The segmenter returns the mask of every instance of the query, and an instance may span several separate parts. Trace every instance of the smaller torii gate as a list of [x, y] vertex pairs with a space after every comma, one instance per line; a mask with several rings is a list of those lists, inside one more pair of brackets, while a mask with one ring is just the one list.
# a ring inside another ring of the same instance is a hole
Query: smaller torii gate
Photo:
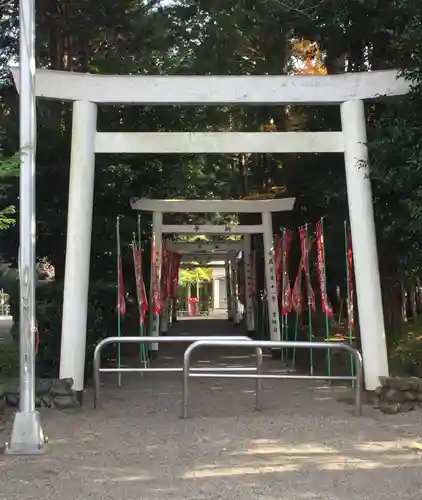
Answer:
[[[238, 269], [236, 265], [238, 252], [242, 252], [245, 256], [245, 249], [248, 249], [248, 259], [251, 254], [250, 235], [245, 235], [242, 239], [234, 241], [218, 242], [204, 242], [205, 246], [198, 250], [198, 244], [195, 242], [173, 242], [168, 240], [165, 242], [167, 250], [178, 253], [181, 257], [180, 268], [195, 268], [198, 266], [192, 262], [198, 262], [201, 267], [220, 267], [225, 269], [228, 317], [229, 320], [233, 320], [236, 325], [239, 321], [237, 303], [237, 297], [233, 297], [236, 290], [237, 276]], [[246, 326], [248, 332], [253, 332], [255, 328], [253, 300], [253, 283], [256, 276], [252, 276], [252, 271], [253, 265], [245, 266], [244, 273], [244, 278], [246, 286], [245, 294], [246, 304]], [[170, 304], [170, 299], [167, 299], [164, 304], [163, 322], [160, 321], [160, 331], [164, 333], [168, 331], [170, 315], [170, 309], [172, 321], [176, 318], [176, 301]], [[213, 296], [215, 304], [215, 297], [219, 295], [218, 280], [213, 280]], [[222, 264], [216, 264], [215, 261], [220, 261]], [[210, 265], [210, 261], [215, 263]]]
[[[152, 266], [155, 260], [156, 269], [155, 273], [151, 272], [151, 276], [155, 275], [159, 284], [161, 277], [162, 247], [163, 236], [167, 234], [216, 235], [244, 235], [244, 242], [233, 242], [234, 249], [239, 248], [245, 250], [246, 288], [250, 290], [248, 283], [251, 278], [251, 256], [250, 235], [255, 234], [262, 234], [264, 247], [265, 280], [266, 284], [270, 338], [274, 341], [280, 341], [280, 327], [273, 250], [273, 236], [272, 213], [292, 210], [295, 200], [294, 198], [282, 198], [284, 199], [256, 200], [178, 200], [139, 199], [131, 201], [131, 205], [134, 210], [152, 212], [153, 230], [155, 237], [155, 259], [151, 259]], [[245, 225], [173, 225], [164, 223], [162, 216], [167, 213], [261, 213], [261, 224]], [[190, 250], [190, 254], [207, 250], [211, 251], [229, 247], [225, 241], [220, 244], [210, 244], [206, 245], [196, 242]], [[150, 335], [159, 337], [160, 329], [160, 316], [151, 311]], [[247, 293], [246, 303], [247, 324], [251, 324], [252, 306], [252, 297]], [[158, 350], [158, 344], [152, 344], [152, 350]], [[150, 286], [150, 298], [151, 300], [154, 287]]]

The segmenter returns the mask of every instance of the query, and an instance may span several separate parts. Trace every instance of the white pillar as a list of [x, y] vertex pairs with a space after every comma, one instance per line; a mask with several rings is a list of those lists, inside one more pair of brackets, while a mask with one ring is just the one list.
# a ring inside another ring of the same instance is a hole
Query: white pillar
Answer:
[[232, 296], [231, 285], [231, 277], [230, 260], [228, 259], [225, 263], [225, 268], [226, 290], [226, 298], [228, 314], [228, 318], [229, 320], [233, 320]]
[[217, 311], [220, 307], [220, 283], [219, 279], [214, 276], [213, 277], [213, 309]]
[[90, 259], [95, 170], [95, 140], [97, 124], [97, 106], [91, 102], [77, 101], [73, 103], [73, 114], [69, 190], [67, 234], [62, 324], [60, 368], [60, 378], [72, 378], [74, 391], [82, 391], [84, 387], [85, 357]]
[[382, 301], [373, 210], [373, 204], [369, 172], [365, 115], [363, 102], [358, 100], [344, 102], [341, 106], [341, 114], [342, 126], [345, 148], [345, 163], [348, 201], [353, 250], [359, 321], [363, 355], [366, 390], [373, 390], [380, 385], [378, 376], [388, 376], [388, 364], [385, 333]]
[[230, 275], [231, 281], [230, 287], [231, 291], [231, 299], [232, 315], [234, 324], [239, 324], [239, 303], [238, 298], [237, 275], [237, 262], [235, 254], [231, 259], [230, 263], [231, 273]]
[[247, 331], [251, 332], [255, 330], [254, 321], [253, 298], [252, 264], [251, 239], [251, 235], [244, 235], [244, 269], [245, 275], [244, 279], [245, 287], [245, 298], [246, 320]]
[[266, 287], [266, 295], [268, 306], [269, 329], [270, 333], [270, 339], [273, 341], [281, 341], [278, 302], [275, 275], [274, 250], [273, 243], [272, 215], [268, 212], [262, 212], [262, 218], [263, 230], [264, 256]]
[[[151, 247], [151, 270], [150, 277], [151, 275], [150, 296], [150, 336], [159, 336], [160, 320], [160, 314], [154, 314], [154, 292], [161, 289], [161, 272], [162, 250], [162, 234], [163, 216], [162, 212], [153, 212], [153, 235], [155, 235], [156, 268], [156, 277], [155, 274], [155, 270], [153, 265], [154, 261], [153, 256], [153, 250]], [[151, 344], [151, 351], [158, 351], [158, 343]]]

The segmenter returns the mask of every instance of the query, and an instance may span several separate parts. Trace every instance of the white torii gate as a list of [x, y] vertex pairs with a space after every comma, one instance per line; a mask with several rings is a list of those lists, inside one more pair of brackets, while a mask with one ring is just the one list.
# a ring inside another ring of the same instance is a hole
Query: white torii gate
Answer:
[[[230, 251], [215, 251], [212, 253], [206, 253], [203, 248], [199, 253], [192, 250], [195, 253], [185, 253], [186, 249], [183, 243], [178, 243], [166, 241], [166, 248], [180, 254], [181, 258], [180, 269], [190, 269], [199, 267], [225, 268], [226, 280], [230, 278], [230, 269], [227, 273], [227, 263], [233, 259], [236, 260], [237, 251], [244, 250], [244, 240], [239, 240], [236, 247], [231, 247]], [[170, 310], [172, 320], [176, 319], [177, 315], [176, 306], [176, 299], [172, 303], [168, 297], [163, 305], [163, 309], [160, 315], [159, 322], [159, 331], [165, 333], [168, 331], [170, 324]], [[250, 289], [246, 295], [246, 299], [249, 304], [249, 309], [251, 313], [247, 315], [246, 322], [248, 332], [254, 331], [253, 301], [252, 296], [252, 289]], [[233, 317], [232, 297], [230, 295], [230, 288], [228, 285], [227, 293], [228, 319], [234, 319], [237, 324], [237, 317]], [[219, 283], [213, 279], [213, 297], [218, 293], [216, 285]], [[245, 272], [245, 281], [251, 281], [246, 271]], [[150, 312], [151, 323], [154, 317]]]
[[[161, 276], [162, 242], [163, 234], [169, 233], [180, 234], [225, 235], [241, 235], [262, 234], [264, 245], [264, 258], [268, 308], [269, 314], [269, 328], [271, 340], [280, 341], [280, 330], [278, 304], [276, 288], [273, 249], [273, 241], [272, 212], [288, 211], [292, 210], [294, 203], [294, 198], [286, 198], [284, 199], [260, 200], [158, 200], [146, 199], [132, 200], [132, 209], [143, 211], [151, 211], [153, 215], [153, 231], [156, 243], [155, 247], [156, 253], [155, 259], [150, 260], [156, 262], [157, 281], [160, 282]], [[262, 213], [262, 223], [251, 225], [169, 225], [163, 223], [163, 213], [223, 213]], [[151, 334], [158, 337], [160, 330], [160, 320], [159, 315], [151, 314]], [[246, 240], [249, 248], [245, 248], [247, 274], [246, 279], [250, 281], [250, 270], [251, 252], [250, 238]], [[253, 311], [251, 307], [252, 297], [247, 294], [247, 323], [251, 325]], [[232, 271], [230, 273], [231, 281], [231, 288], [236, 289], [236, 280], [232, 257], [231, 262]], [[164, 315], [165, 331], [167, 327], [167, 313], [168, 307], [164, 304]], [[152, 344], [152, 350], [158, 350], [158, 344]], [[152, 300], [153, 287], [150, 288], [150, 297]], [[237, 242], [238, 247], [242, 247], [243, 243]]]
[[[83, 391], [92, 217], [96, 153], [310, 153], [344, 152], [349, 210], [353, 245], [359, 316], [365, 372], [366, 389], [373, 390], [378, 384], [378, 376], [388, 374], [388, 367], [371, 189], [369, 177], [366, 127], [363, 100], [382, 96], [405, 95], [409, 90], [409, 84], [398, 77], [395, 70], [320, 76], [151, 76], [93, 75], [40, 69], [36, 71], [36, 95], [41, 98], [73, 102], [73, 115], [65, 279], [63, 308], [60, 377], [72, 377], [74, 381], [73, 390]], [[323, 104], [340, 106], [342, 131], [328, 132], [285, 132], [281, 133], [199, 132], [105, 133], [97, 130], [97, 104], [176, 105], [244, 105]], [[13, 68], [14, 83], [19, 86], [19, 69]]]
[[[251, 255], [250, 246], [250, 235], [245, 235], [242, 240], [221, 242], [194, 242], [190, 243], [180, 242], [174, 242], [170, 240], [165, 241], [166, 249], [181, 254], [181, 259], [180, 268], [188, 269], [197, 267], [198, 264], [202, 267], [220, 267], [225, 268], [227, 293], [228, 319], [232, 319], [238, 324], [237, 308], [234, 312], [235, 301], [230, 293], [231, 289], [231, 274], [230, 263], [235, 260], [238, 252], [249, 248], [249, 255]], [[251, 266], [245, 266], [245, 283], [250, 285], [246, 287], [246, 324], [248, 332], [252, 332], [255, 330], [254, 323], [254, 315], [252, 285]], [[159, 320], [159, 331], [165, 334], [168, 330], [170, 325], [170, 319], [175, 320], [177, 316], [176, 309], [176, 301], [171, 302], [169, 297], [163, 305]], [[213, 296], [218, 296], [219, 290], [217, 287], [218, 281], [213, 280]], [[151, 328], [154, 328], [153, 319], [157, 320], [150, 311]], [[216, 260], [222, 263], [217, 265]], [[150, 304], [152, 303], [150, 295]]]

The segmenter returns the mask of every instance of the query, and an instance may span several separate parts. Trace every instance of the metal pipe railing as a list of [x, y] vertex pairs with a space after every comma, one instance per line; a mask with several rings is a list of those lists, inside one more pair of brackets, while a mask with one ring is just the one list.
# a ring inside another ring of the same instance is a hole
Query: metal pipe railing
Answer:
[[[305, 342], [283, 341], [246, 341], [244, 342], [223, 340], [223, 341], [207, 339], [196, 342], [188, 347], [184, 353], [183, 368], [182, 418], [188, 418], [189, 390], [189, 377], [214, 378], [246, 378], [259, 380], [268, 379], [296, 379], [303, 380], [307, 379], [328, 380], [352, 380], [356, 381], [355, 388], [355, 401], [356, 415], [361, 417], [362, 411], [362, 392], [363, 364], [360, 352], [347, 344], [343, 343]], [[232, 347], [263, 348], [300, 348], [325, 349], [329, 350], [334, 349], [344, 350], [350, 353], [354, 357], [356, 370], [354, 376], [324, 376], [285, 374], [274, 373], [262, 374], [260, 369], [254, 374], [242, 374], [228, 373], [224, 374], [212, 373], [192, 373], [190, 365], [192, 353], [200, 347], [218, 347]], [[262, 386], [259, 392], [261, 394]], [[261, 408], [261, 400], [259, 406]]]
[[[142, 373], [146, 372], [163, 373], [183, 373], [183, 367], [176, 367], [154, 368], [148, 367], [124, 368], [120, 367], [112, 368], [101, 368], [101, 352], [107, 345], [121, 343], [148, 344], [155, 343], [192, 343], [209, 339], [211, 337], [199, 336], [187, 336], [139, 337], [108, 337], [99, 342], [95, 349], [93, 359], [94, 398], [93, 405], [94, 409], [101, 407], [100, 386], [100, 373]], [[218, 367], [190, 368], [197, 372], [212, 373], [244, 372], [253, 371], [259, 374], [262, 366], [262, 350], [258, 346], [255, 350], [256, 358], [256, 367]], [[251, 341], [251, 338], [246, 336], [216, 336], [212, 339], [220, 341], [235, 341], [244, 342]], [[256, 378], [256, 399], [257, 409], [260, 409], [261, 395], [261, 379]]]

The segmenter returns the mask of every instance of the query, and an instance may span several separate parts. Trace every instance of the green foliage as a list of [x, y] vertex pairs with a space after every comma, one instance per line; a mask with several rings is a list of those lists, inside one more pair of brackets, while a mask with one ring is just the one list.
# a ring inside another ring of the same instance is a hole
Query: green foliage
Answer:
[[180, 269], [179, 274], [179, 281], [181, 285], [194, 284], [198, 282], [211, 281], [212, 277], [212, 270], [213, 269], [209, 268], [196, 267], [192, 269]]
[[19, 353], [19, 343], [15, 341], [4, 341], [0, 343], [0, 380], [2, 379], [18, 377], [19, 375], [19, 368], [20, 364]]
[[[36, 316], [39, 334], [39, 343], [36, 361], [36, 368], [37, 376], [44, 377], [58, 377], [60, 354], [60, 345], [62, 318], [63, 283], [57, 282], [40, 284], [37, 288], [37, 307]], [[89, 303], [88, 310], [88, 319], [86, 353], [86, 377], [92, 377], [92, 360], [95, 347], [99, 340], [115, 334], [116, 316], [116, 294], [115, 287], [103, 282], [96, 282], [91, 288], [92, 299]], [[19, 318], [18, 310], [19, 306], [18, 287], [11, 293], [11, 311], [14, 318]], [[14, 338], [18, 343], [19, 335], [19, 325], [17, 321], [13, 329]]]
[[[19, 158], [16, 154], [12, 157], [8, 158], [0, 158], [0, 199], [4, 194], [7, 187], [7, 180], [13, 177], [17, 177], [19, 174]], [[0, 230], [4, 230], [14, 225], [16, 221], [15, 219], [16, 209], [14, 205], [9, 205], [0, 209]]]
[[410, 333], [399, 341], [396, 346], [391, 355], [391, 369], [396, 374], [403, 374], [417, 376], [422, 376], [422, 336], [412, 333]]
[[[37, 65], [57, 70], [125, 74], [284, 74], [292, 71], [291, 40], [303, 37], [320, 43], [329, 73], [400, 67], [414, 85], [414, 92], [409, 97], [368, 104], [367, 109], [374, 198], [382, 281], [388, 293], [402, 277], [420, 276], [422, 229], [422, 87], [421, 4], [408, 0], [324, 0], [305, 0], [298, 5], [294, 1], [182, 0], [171, 2], [123, 0], [116, 1], [58, 3], [44, 0], [37, 1]], [[101, 337], [115, 333], [115, 216], [120, 214], [126, 290], [134, 295], [133, 263], [129, 246], [136, 223], [129, 201], [131, 197], [176, 198], [238, 198], [253, 192], [267, 192], [272, 185], [286, 185], [284, 196], [296, 196], [295, 210], [274, 216], [274, 228], [289, 227], [295, 230], [298, 225], [325, 217], [328, 288], [344, 283], [343, 222], [348, 215], [343, 158], [339, 155], [100, 155], [97, 160], [92, 247], [87, 359], [91, 359], [93, 347]], [[69, 104], [38, 100], [37, 189], [37, 257], [53, 264], [57, 281], [37, 287], [37, 316], [41, 337], [38, 358], [39, 373], [56, 373], [60, 352], [61, 309], [65, 254], [69, 168], [69, 150], [72, 112]], [[102, 131], [256, 131], [272, 119], [279, 130], [339, 130], [339, 110], [329, 107], [290, 107], [287, 114], [285, 106], [141, 107], [107, 106], [99, 109], [98, 129]], [[7, 65], [17, 54], [18, 3], [14, 1], [0, 10], [0, 149], [0, 224], [3, 259], [16, 268], [18, 239], [14, 209], [18, 195], [18, 103]], [[173, 223], [220, 223], [227, 219], [220, 214], [171, 215]], [[15, 319], [18, 311], [16, 274], [0, 271], [0, 279], [10, 293]], [[141, 225], [145, 255], [144, 269], [148, 269], [148, 247], [151, 228], [149, 214], [142, 214]], [[195, 283], [198, 277], [195, 271], [181, 271], [181, 283]], [[260, 222], [249, 214], [240, 216], [242, 223]], [[297, 240], [292, 251], [292, 267], [297, 267]], [[210, 280], [210, 270], [201, 270], [199, 280]], [[263, 272], [258, 267], [258, 287], [262, 290]], [[255, 250], [262, 253], [262, 242], [254, 239]]]

